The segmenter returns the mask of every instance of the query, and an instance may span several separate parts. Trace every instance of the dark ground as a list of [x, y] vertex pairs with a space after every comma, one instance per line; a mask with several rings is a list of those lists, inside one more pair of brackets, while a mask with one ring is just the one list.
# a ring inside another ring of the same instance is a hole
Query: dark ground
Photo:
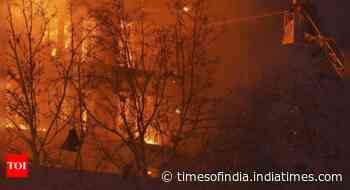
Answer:
[[29, 190], [33, 189], [38, 190], [93, 190], [97, 189], [104, 190], [127, 189], [133, 190], [144, 189], [155, 190], [168, 189], [170, 190], [181, 189], [185, 190], [190, 189], [200, 190], [215, 189], [219, 189], [256, 190], [296, 190], [294, 189], [303, 190], [346, 190], [350, 188], [349, 183], [336, 184], [324, 184], [320, 185], [310, 184], [292, 184], [294, 185], [286, 184], [232, 184], [227, 185], [199, 184], [174, 184], [172, 183], [168, 184], [158, 181], [161, 179], [152, 179], [147, 182], [143, 181], [136, 182], [135, 180], [123, 180], [120, 176], [104, 174], [82, 173], [58, 169], [43, 169], [39, 172], [40, 178], [36, 180], [29, 178], [24, 180], [14, 179], [4, 179], [3, 169], [0, 181], [0, 190]]

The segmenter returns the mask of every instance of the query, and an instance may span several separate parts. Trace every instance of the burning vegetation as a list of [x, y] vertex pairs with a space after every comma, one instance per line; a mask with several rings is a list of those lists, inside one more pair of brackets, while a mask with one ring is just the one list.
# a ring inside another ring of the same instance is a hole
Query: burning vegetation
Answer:
[[7, 88], [2, 92], [6, 98], [2, 127], [9, 140], [6, 151], [25, 152], [30, 155], [33, 168], [43, 166], [73, 168], [86, 170], [123, 173], [131, 173], [135, 175], [154, 175], [159, 168], [167, 166], [180, 154], [179, 149], [186, 142], [196, 138], [206, 139], [207, 129], [212, 124], [208, 114], [215, 101], [206, 97], [205, 93], [210, 87], [209, 65], [215, 64], [215, 60], [208, 56], [207, 50], [212, 38], [213, 30], [209, 24], [205, 1], [199, 0], [188, 2], [189, 6], [185, 6], [182, 1], [170, 1], [167, 13], [173, 19], [170, 25], [155, 24], [145, 11], [143, 4], [134, 3], [132, 11], [126, 10], [123, 0], [108, 0], [97, 3], [63, 0], [58, 1], [40, 0], [9, 0], [5, 2], [7, 10], [8, 44], [7, 48], [6, 77]]

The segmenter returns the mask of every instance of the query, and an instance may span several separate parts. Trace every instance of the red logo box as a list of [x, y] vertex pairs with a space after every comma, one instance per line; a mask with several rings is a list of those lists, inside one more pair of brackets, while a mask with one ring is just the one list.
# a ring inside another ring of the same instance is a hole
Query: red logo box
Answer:
[[29, 173], [28, 170], [28, 157], [25, 155], [8, 154], [7, 156], [6, 154], [6, 177], [9, 178], [27, 178]]

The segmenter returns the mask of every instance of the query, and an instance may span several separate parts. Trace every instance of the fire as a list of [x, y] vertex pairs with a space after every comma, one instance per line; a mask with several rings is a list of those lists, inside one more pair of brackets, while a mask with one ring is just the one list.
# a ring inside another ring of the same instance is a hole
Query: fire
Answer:
[[[160, 145], [162, 144], [161, 139], [159, 132], [158, 132], [154, 129], [150, 127], [147, 130], [146, 134], [144, 136], [144, 141], [146, 144], [153, 145]], [[139, 137], [140, 136], [138, 131], [137, 131], [133, 134], [135, 134], [135, 137]]]
[[181, 114], [181, 112], [180, 108], [176, 108], [175, 113], [177, 114]]
[[190, 8], [186, 6], [184, 7], [183, 8], [184, 13], [185, 12], [189, 12], [190, 10]]
[[153, 145], [161, 145], [161, 137], [159, 132], [153, 127], [149, 127], [147, 130], [147, 131], [144, 138], [145, 143]]
[[87, 129], [88, 115], [87, 111], [85, 109], [82, 114], [83, 129], [85, 132]]
[[155, 139], [151, 138], [146, 138], [146, 136], [144, 140], [146, 144], [155, 145], [159, 145], [159, 141], [158, 143]]
[[69, 48], [70, 46], [71, 40], [70, 36], [71, 36], [70, 26], [69, 24], [65, 24], [64, 29], [64, 48]]
[[53, 48], [51, 52], [51, 56], [54, 57], [57, 55], [57, 48]]

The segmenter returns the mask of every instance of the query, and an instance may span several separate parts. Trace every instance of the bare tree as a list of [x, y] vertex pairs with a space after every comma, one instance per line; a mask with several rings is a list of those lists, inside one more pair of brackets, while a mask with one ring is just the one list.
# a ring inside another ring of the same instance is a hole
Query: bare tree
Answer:
[[[151, 168], [168, 166], [180, 152], [179, 147], [187, 141], [200, 137], [204, 137], [214, 120], [211, 116], [211, 109], [215, 101], [208, 97], [207, 93], [211, 86], [211, 74], [209, 70], [216, 61], [209, 56], [208, 49], [213, 39], [213, 29], [210, 24], [205, 0], [199, 0], [191, 1], [186, 4], [182, 1], [169, 2], [169, 12], [173, 13], [174, 23], [166, 26], [156, 25], [146, 16], [142, 2], [132, 14], [124, 13], [122, 1], [114, 0], [93, 11], [100, 33], [98, 39], [101, 45], [97, 52], [96, 63], [100, 65], [96, 69], [95, 77], [98, 82], [95, 95], [95, 109], [86, 107], [90, 121], [94, 127], [95, 142], [104, 155], [104, 159], [110, 161], [120, 169], [133, 170], [140, 175], [147, 175], [147, 171]], [[132, 155], [134, 160], [129, 160]]]
[[57, 41], [51, 32], [52, 22], [56, 17], [56, 11], [51, 6], [49, 1], [41, 0], [23, 0], [13, 1], [7, 0], [9, 50], [6, 66], [9, 87], [7, 90], [7, 118], [8, 122], [7, 126], [10, 133], [22, 140], [27, 147], [19, 146], [14, 147], [23, 152], [27, 152], [29, 148], [34, 168], [45, 163], [50, 163], [54, 156], [51, 150], [52, 146], [57, 146], [56, 140], [60, 133], [66, 128], [69, 123], [67, 118], [63, 112], [64, 104], [66, 97], [72, 69], [73, 62], [68, 62], [58, 59]]
[[[74, 124], [70, 127], [78, 130], [79, 138], [79, 144], [76, 156], [74, 167], [79, 169], [83, 169], [83, 156], [82, 152], [84, 143], [90, 128], [88, 125], [88, 120], [87, 109], [89, 109], [91, 105], [91, 98], [89, 98], [95, 82], [93, 77], [94, 69], [93, 64], [96, 63], [92, 61], [94, 57], [93, 55], [94, 51], [93, 51], [96, 44], [95, 41], [96, 24], [92, 18], [86, 13], [86, 5], [68, 0], [67, 3], [67, 7], [70, 17], [70, 23], [69, 32], [70, 30], [69, 45], [67, 55], [73, 66], [72, 78], [70, 78], [71, 90], [70, 105], [71, 109], [76, 110], [70, 114]], [[83, 11], [76, 13], [74, 11], [79, 9]]]

